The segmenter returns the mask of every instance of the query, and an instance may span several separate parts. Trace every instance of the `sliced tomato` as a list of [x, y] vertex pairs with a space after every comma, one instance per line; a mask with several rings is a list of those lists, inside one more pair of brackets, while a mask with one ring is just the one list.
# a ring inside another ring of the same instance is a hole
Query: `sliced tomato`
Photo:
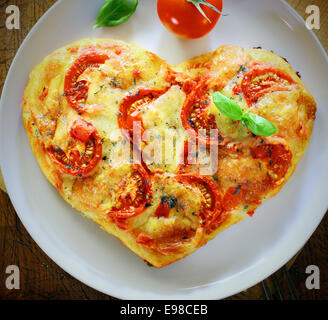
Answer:
[[69, 141], [69, 148], [66, 152], [60, 148], [53, 146], [51, 146], [47, 149], [49, 156], [60, 172], [70, 175], [84, 177], [89, 175], [93, 172], [100, 160], [102, 155], [102, 143], [97, 131], [94, 127], [83, 120], [76, 120], [72, 126], [70, 134], [73, 139]]
[[192, 187], [196, 188], [202, 193], [203, 199], [200, 215], [203, 221], [203, 226], [206, 228], [208, 233], [217, 227], [217, 226], [221, 221], [220, 217], [222, 213], [221, 198], [220, 192], [217, 186], [214, 181], [210, 178], [206, 176], [201, 176], [196, 174], [190, 173], [180, 174], [174, 178], [179, 182], [188, 184]]
[[268, 143], [264, 143], [252, 149], [251, 153], [254, 159], [260, 159], [265, 161], [268, 169], [272, 171], [276, 176], [275, 180], [279, 180], [284, 177], [288, 170], [291, 165], [292, 153], [286, 145], [282, 143], [274, 144]]
[[112, 222], [119, 228], [123, 230], [128, 230], [128, 223], [127, 219], [123, 218], [116, 217], [115, 215], [110, 215], [109, 217]]
[[179, 165], [178, 170], [180, 172], [184, 172], [191, 164], [189, 160], [190, 159], [194, 159], [194, 155], [189, 149], [189, 144], [187, 139], [184, 143], [184, 147], [182, 155], [182, 161]]
[[145, 247], [150, 248], [154, 243], [154, 239], [148, 235], [142, 232], [137, 236], [136, 241], [136, 243]]
[[66, 97], [71, 106], [80, 114], [84, 112], [84, 104], [87, 98], [88, 90], [88, 84], [86, 80], [78, 80], [80, 76], [84, 73], [87, 68], [98, 68], [99, 64], [103, 64], [109, 57], [103, 53], [97, 52], [95, 48], [90, 48], [89, 50], [77, 58], [71, 67], [68, 71], [65, 77], [64, 90]]
[[153, 249], [153, 250], [165, 255], [183, 253], [183, 245], [186, 244], [188, 245], [195, 237], [200, 236], [204, 234], [204, 228], [200, 227], [196, 230], [190, 229], [186, 229], [180, 226], [174, 226], [168, 230], [164, 230], [159, 234], [153, 237], [143, 232], [139, 233], [136, 238], [136, 243], [144, 247]]
[[258, 165], [261, 170], [266, 166], [269, 173], [258, 179], [256, 177], [252, 180], [242, 181], [238, 184], [227, 189], [223, 195], [222, 206], [224, 211], [228, 212], [238, 207], [240, 204], [245, 204], [247, 208], [249, 204], [253, 207], [249, 213], [250, 214], [254, 213], [254, 206], [258, 206], [262, 201], [263, 197], [268, 191], [273, 189], [277, 186], [277, 182], [281, 180], [286, 175], [287, 171], [291, 165], [292, 153], [286, 145], [282, 143], [264, 143], [250, 149], [251, 154], [253, 158], [261, 160]]
[[142, 122], [142, 112], [144, 107], [148, 104], [155, 100], [160, 96], [165, 93], [168, 89], [162, 90], [157, 90], [149, 88], [142, 88], [128, 95], [123, 98], [120, 104], [119, 110], [118, 121], [119, 126], [122, 131], [124, 136], [133, 143], [137, 145], [138, 141], [133, 141], [133, 129], [135, 123], [135, 129], [136, 127], [141, 135], [140, 137], [136, 132], [135, 134], [135, 139], [140, 140], [144, 132], [144, 128]]
[[95, 132], [95, 128], [93, 126], [82, 120], [76, 120], [73, 125], [71, 129], [71, 135], [75, 138], [83, 142], [87, 142], [93, 134]]
[[249, 189], [246, 189], [244, 185], [239, 185], [237, 186], [228, 188], [223, 197], [222, 202], [223, 209], [228, 212], [234, 209], [242, 203], [246, 193]]
[[164, 198], [162, 198], [161, 202], [157, 208], [154, 215], [157, 217], [162, 217], [166, 218], [170, 215], [169, 214], [171, 208], [168, 199]]
[[277, 91], [286, 91], [290, 90], [290, 85], [296, 82], [285, 72], [277, 68], [271, 66], [259, 65], [255, 65], [245, 74], [243, 78], [240, 86], [237, 85], [234, 89], [234, 93], [242, 92], [248, 104], [251, 105], [257, 102], [259, 98], [269, 93]]
[[136, 216], [140, 214], [144, 211], [147, 206], [148, 201], [151, 202], [151, 182], [150, 177], [145, 169], [139, 164], [135, 164], [131, 176], [127, 179], [123, 179], [122, 183], [119, 186], [120, 193], [117, 205], [112, 208], [108, 213], [109, 216], [121, 219], [125, 219], [130, 218]]
[[[218, 227], [218, 226], [223, 220], [221, 205], [221, 197], [218, 188], [212, 179], [207, 177], [191, 173], [184, 173], [173, 176], [177, 182], [188, 186], [194, 190], [199, 190], [201, 194], [202, 200], [199, 215], [200, 219], [198, 226], [192, 227], [186, 227], [177, 222], [169, 228], [165, 228], [155, 235], [151, 236], [142, 232], [137, 237], [137, 243], [148, 248], [151, 248], [163, 254], [169, 254], [180, 253], [183, 249], [183, 245], [195, 240], [195, 236], [200, 241], [204, 233], [210, 233]], [[169, 218], [170, 211], [177, 206], [178, 200], [172, 196], [161, 196], [161, 201], [154, 213], [155, 217]], [[197, 242], [199, 243], [194, 245], [200, 245], [201, 242]]]
[[[188, 139], [190, 140], [186, 140], [185, 139], [183, 152], [181, 156], [182, 156], [182, 160], [179, 165], [178, 168], [178, 173], [184, 173], [192, 171], [199, 170], [201, 166], [201, 164], [199, 160], [199, 153], [197, 150], [201, 149], [200, 148], [196, 141], [192, 138]], [[210, 152], [210, 151], [207, 145], [205, 150]]]
[[[190, 93], [184, 103], [181, 110], [181, 118], [182, 124], [186, 130], [193, 130], [197, 138], [204, 141], [208, 144], [214, 143], [210, 141], [210, 133], [211, 129], [218, 129], [214, 115], [209, 113], [208, 110], [210, 101], [206, 95], [204, 87], [198, 87]], [[219, 145], [223, 145], [225, 144], [224, 140], [220, 134], [218, 134], [217, 141], [213, 142]], [[199, 130], [202, 130], [202, 134], [199, 134]]]

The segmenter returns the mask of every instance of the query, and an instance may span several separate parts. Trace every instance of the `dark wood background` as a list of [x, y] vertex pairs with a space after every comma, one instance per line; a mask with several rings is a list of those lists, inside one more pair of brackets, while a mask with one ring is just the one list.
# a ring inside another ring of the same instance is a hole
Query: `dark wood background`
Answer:
[[[113, 298], [90, 288], [72, 277], [55, 264], [38, 246], [27, 232], [17, 216], [8, 195], [0, 189], [0, 299], [100, 299], [109, 300]], [[290, 274], [301, 299], [328, 299], [328, 252], [327, 248], [328, 238], [328, 216], [327, 214], [316, 231], [296, 258], [288, 264]], [[1, 91], [8, 70], [18, 48], [32, 27], [48, 8], [57, 1], [54, 0], [0, 0], [0, 87]], [[327, 51], [328, 49], [328, 0], [287, 0], [304, 18], [306, 16], [305, 11], [306, 6], [310, 4], [319, 5], [321, 13], [321, 29], [315, 32]], [[7, 6], [13, 4], [18, 5], [21, 13], [21, 30], [7, 30], [5, 26], [5, 10]], [[5, 288], [6, 270], [7, 265], [19, 265], [21, 275], [20, 290], [9, 290]], [[305, 270], [308, 265], [317, 265], [320, 269], [320, 290], [307, 290], [305, 286], [306, 275]], [[265, 299], [262, 288], [259, 284], [244, 292], [237, 294], [229, 299]], [[284, 289], [287, 286], [282, 279]]]

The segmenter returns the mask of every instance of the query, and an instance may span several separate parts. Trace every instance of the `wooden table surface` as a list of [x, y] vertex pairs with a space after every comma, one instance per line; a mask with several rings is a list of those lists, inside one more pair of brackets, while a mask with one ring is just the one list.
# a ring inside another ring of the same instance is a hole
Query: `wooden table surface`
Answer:
[[[69, 275], [54, 263], [38, 246], [27, 232], [17, 216], [9, 198], [7, 194], [0, 190], [0, 299], [102, 299], [109, 300], [113, 298], [99, 292], [83, 284]], [[0, 9], [0, 85], [1, 91], [9, 68], [18, 48], [32, 27], [48, 8], [57, 1], [53, 0], [1, 0]], [[328, 299], [328, 252], [327, 248], [328, 238], [328, 214], [326, 216], [298, 256], [290, 268], [290, 274], [301, 299]], [[319, 5], [321, 16], [321, 28], [315, 32], [327, 52], [328, 50], [328, 0], [287, 0], [299, 13], [302, 17], [306, 18], [305, 8], [310, 4]], [[6, 30], [5, 25], [5, 9], [12, 4], [16, 5], [20, 8], [21, 16], [21, 30]], [[308, 265], [317, 265], [320, 269], [320, 290], [307, 290], [305, 286], [306, 275], [305, 270]], [[6, 275], [5, 270], [8, 265], [17, 265], [20, 269], [20, 290], [8, 290], [5, 286]], [[236, 295], [230, 299], [265, 299], [262, 288], [259, 284], [243, 292]], [[0, 173], [0, 186], [1, 184], [1, 171]]]

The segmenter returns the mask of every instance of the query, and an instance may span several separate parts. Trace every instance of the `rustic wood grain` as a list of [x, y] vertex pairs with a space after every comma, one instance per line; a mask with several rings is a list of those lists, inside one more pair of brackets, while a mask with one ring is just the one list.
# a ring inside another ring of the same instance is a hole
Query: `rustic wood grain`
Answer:
[[[38, 246], [27, 232], [17, 216], [9, 198], [7, 194], [0, 190], [0, 299], [97, 299], [110, 300], [114, 298], [101, 293], [83, 284], [69, 275], [55, 264]], [[56, 2], [55, 0], [1, 0], [0, 7], [0, 87], [2, 92], [4, 81], [12, 60], [17, 50], [31, 28], [48, 8]], [[328, 252], [327, 248], [328, 238], [328, 216], [326, 216], [290, 268], [290, 272], [297, 290], [301, 299], [328, 299]], [[321, 12], [321, 29], [315, 32], [325, 49], [328, 50], [328, 0], [287, 0], [299, 13], [302, 17], [306, 17], [305, 10], [306, 6], [312, 4], [319, 5]], [[9, 31], [5, 28], [5, 8], [11, 4], [19, 5], [21, 13], [21, 29]], [[321, 273], [321, 290], [306, 290], [305, 285], [305, 268], [312, 264], [319, 266]], [[19, 266], [21, 275], [21, 290], [8, 290], [5, 286], [6, 276], [5, 271], [7, 266], [13, 264]], [[231, 299], [265, 299], [262, 288], [259, 284], [243, 292], [229, 298]], [[286, 292], [286, 281], [279, 270], [278, 274], [282, 285]]]

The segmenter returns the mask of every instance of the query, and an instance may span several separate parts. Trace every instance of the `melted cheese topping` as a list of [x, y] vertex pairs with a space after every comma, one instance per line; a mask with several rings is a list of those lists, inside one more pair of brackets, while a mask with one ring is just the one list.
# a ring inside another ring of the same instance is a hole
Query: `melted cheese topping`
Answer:
[[187, 138], [187, 135], [182, 125], [180, 115], [182, 106], [186, 96], [180, 87], [176, 86], [172, 86], [169, 90], [157, 99], [145, 107], [143, 113], [142, 118], [144, 126], [148, 133], [147, 136], [147, 144], [143, 150], [146, 158], [146, 162], [151, 170], [161, 169], [163, 171], [172, 173], [176, 172], [180, 163], [182, 162], [183, 158], [184, 143]]
[[[232, 224], [244, 219], [247, 213], [252, 214], [261, 202], [277, 193], [292, 174], [310, 139], [316, 108], [314, 99], [288, 63], [274, 53], [260, 49], [246, 49], [235, 46], [222, 46], [212, 52], [191, 59], [177, 66], [169, 66], [157, 56], [135, 45], [107, 39], [86, 39], [57, 50], [46, 58], [32, 71], [22, 104], [24, 125], [33, 151], [46, 177], [59, 191], [65, 200], [99, 224], [102, 228], [120, 238], [125, 245], [153, 265], [161, 267], [187, 256]], [[214, 118], [214, 122], [225, 143], [211, 153], [209, 145], [203, 145], [204, 153], [196, 148], [190, 154], [196, 163], [186, 164], [184, 145], [188, 142], [197, 147], [181, 120], [182, 109], [194, 84], [204, 83], [203, 94], [209, 96], [207, 114]], [[83, 157], [83, 142], [73, 142], [71, 128], [77, 120], [83, 120], [95, 129], [101, 144], [101, 158], [89, 175], [82, 177], [62, 172], [49, 156], [49, 147], [54, 147], [68, 156], [73, 144], [78, 146], [79, 155], [75, 152], [74, 157]], [[147, 176], [144, 182], [135, 169], [141, 160], [136, 159], [132, 143], [122, 131], [119, 124], [120, 106], [125, 97], [145, 88], [164, 92], [159, 96], [145, 103], [140, 114], [144, 130], [149, 134], [144, 138], [141, 150], [146, 167], [143, 174]], [[278, 129], [277, 135], [268, 138], [254, 137], [240, 121], [233, 121], [219, 112], [210, 98], [215, 91], [219, 91], [228, 97], [234, 99], [244, 110], [248, 109], [274, 123]], [[244, 77], [255, 66], [268, 66], [286, 73], [293, 81], [283, 89], [265, 93], [250, 105], [240, 88]], [[72, 107], [65, 92], [65, 77], [78, 58], [90, 51], [108, 55], [108, 59], [102, 64], [89, 65], [78, 77], [76, 85], [87, 84], [87, 93], [81, 101], [81, 113]], [[125, 201], [133, 203], [144, 198], [146, 202], [140, 213], [127, 219], [118, 218], [113, 212]], [[210, 191], [215, 189], [217, 195], [215, 208], [220, 208], [221, 214], [214, 225], [207, 229], [203, 216], [205, 207], [213, 198]], [[211, 168], [203, 185], [176, 178], [181, 174], [195, 174], [207, 166]]]

